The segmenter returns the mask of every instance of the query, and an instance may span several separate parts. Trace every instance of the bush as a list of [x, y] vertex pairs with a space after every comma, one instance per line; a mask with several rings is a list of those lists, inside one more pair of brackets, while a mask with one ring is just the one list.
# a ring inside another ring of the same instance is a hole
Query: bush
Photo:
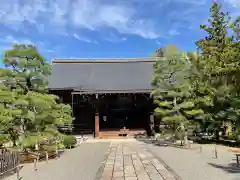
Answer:
[[77, 140], [75, 136], [71, 135], [66, 135], [65, 137], [64, 135], [63, 142], [63, 143], [66, 149], [67, 148], [68, 150], [68, 148], [72, 148], [76, 146], [77, 142]]

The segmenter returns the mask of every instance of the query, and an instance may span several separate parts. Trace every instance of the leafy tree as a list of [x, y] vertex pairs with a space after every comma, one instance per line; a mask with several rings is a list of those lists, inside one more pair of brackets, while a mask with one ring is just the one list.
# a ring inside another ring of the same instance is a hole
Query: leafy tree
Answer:
[[240, 141], [240, 98], [239, 79], [239, 70], [240, 52], [240, 16], [238, 16], [232, 23], [230, 26], [233, 32], [232, 41], [232, 45], [230, 50], [231, 50], [233, 61], [236, 61], [236, 70], [233, 74], [235, 80], [234, 91], [231, 103], [231, 107], [227, 109], [229, 114], [228, 118], [234, 122], [235, 124], [235, 130], [239, 137], [238, 138]]
[[155, 110], [156, 114], [161, 116], [163, 121], [171, 126], [176, 130], [178, 130], [184, 134], [184, 143], [187, 144], [187, 127], [189, 123], [194, 122], [195, 119], [202, 114], [201, 110], [196, 108], [194, 103], [191, 99], [191, 91], [190, 74], [191, 65], [187, 59], [179, 54], [173, 53], [172, 57], [169, 55], [164, 59], [159, 59], [154, 66], [154, 77], [152, 83], [154, 87], [154, 91], [151, 93], [154, 95], [155, 103], [159, 106]]
[[228, 32], [230, 31], [230, 21], [231, 19], [229, 15], [221, 10], [221, 5], [215, 2], [214, 2], [210, 10], [211, 12], [211, 16], [209, 19], [209, 25], [200, 25], [201, 29], [205, 31], [208, 34], [206, 38], [201, 39], [196, 43], [198, 47], [200, 54], [195, 61], [197, 69], [197, 73], [195, 73], [193, 80], [193, 85], [195, 96], [196, 101], [200, 107], [204, 110], [206, 119], [212, 125], [213, 125], [217, 135], [220, 130], [222, 126], [224, 121], [232, 121], [232, 102], [239, 94], [239, 59], [239, 43], [237, 35], [237, 20], [231, 26], [234, 31], [235, 31], [234, 36], [230, 36]]
[[13, 48], [5, 52], [4, 61], [6, 69], [1, 69], [1, 83], [0, 98], [1, 106], [0, 121], [1, 127], [9, 136], [14, 145], [19, 141], [23, 147], [33, 146], [34, 144], [46, 139], [55, 139], [60, 136], [57, 127], [64, 124], [71, 124], [71, 108], [69, 105], [59, 104], [59, 100], [57, 96], [48, 94], [47, 90], [48, 84], [47, 79], [51, 72], [51, 65], [41, 56], [36, 47], [29, 45], [14, 45]]
[[156, 54], [155, 52], [155, 57], [164, 57], [168, 56], [177, 55], [179, 54], [179, 49], [176, 45], [172, 44], [167, 45], [166, 47], [157, 49]]
[[197, 123], [198, 131], [206, 131], [212, 130], [208, 128], [213, 125], [212, 115], [210, 112], [213, 107], [213, 102], [211, 89], [210, 89], [205, 85], [204, 74], [203, 76], [204, 61], [202, 61], [201, 56], [199, 53], [193, 52], [195, 53], [189, 52], [187, 54], [187, 59], [188, 57], [190, 64], [191, 62], [190, 77], [190, 82], [192, 90], [192, 99], [196, 107], [202, 110], [203, 110], [204, 114], [201, 115], [202, 119], [201, 117]]
[[14, 87], [18, 88], [19, 87], [23, 89], [25, 94], [30, 90], [34, 91], [38, 91], [42, 92], [43, 91], [47, 92], [47, 87], [48, 83], [47, 79], [51, 72], [51, 66], [43, 56], [41, 56], [36, 47], [32, 45], [17, 44], [13, 46], [13, 48], [9, 50], [4, 53], [4, 63], [6, 68], [10, 68], [12, 69], [12, 73], [9, 77], [12, 83], [12, 88]]
[[162, 48], [158, 48], [160, 49], [157, 49], [154, 56], [157, 57], [164, 57], [164, 49]]

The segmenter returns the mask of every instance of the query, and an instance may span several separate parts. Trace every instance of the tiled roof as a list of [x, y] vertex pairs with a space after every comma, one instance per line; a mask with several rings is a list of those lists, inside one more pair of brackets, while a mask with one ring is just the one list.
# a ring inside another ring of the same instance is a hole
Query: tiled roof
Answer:
[[71, 89], [80, 90], [86, 92], [107, 92], [105, 93], [114, 92], [151, 92], [152, 89], [151, 84], [153, 72], [153, 65], [156, 60], [152, 58], [131, 58], [127, 59], [54, 59], [52, 62], [52, 74], [49, 80], [49, 89]]

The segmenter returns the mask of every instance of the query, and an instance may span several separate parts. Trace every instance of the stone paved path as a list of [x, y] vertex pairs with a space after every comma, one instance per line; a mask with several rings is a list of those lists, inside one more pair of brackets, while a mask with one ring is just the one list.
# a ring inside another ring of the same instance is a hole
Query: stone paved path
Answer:
[[[20, 172], [21, 180], [177, 180], [172, 172], [167, 169], [146, 147], [146, 144], [135, 141], [137, 140], [129, 141], [113, 141], [109, 142], [98, 140], [94, 140], [82, 144], [76, 148], [66, 152], [59, 158], [55, 160], [49, 160], [49, 163], [41, 162], [37, 165], [38, 171], [33, 171], [33, 164], [26, 164]], [[16, 180], [16, 174], [5, 179], [7, 180]]]
[[169, 171], [166, 168], [160, 161], [153, 156], [153, 154], [146, 149], [146, 145], [139, 143], [113, 143], [110, 148], [108, 153], [109, 153], [105, 161], [104, 161], [96, 178], [96, 180], [176, 180], [175, 176]]

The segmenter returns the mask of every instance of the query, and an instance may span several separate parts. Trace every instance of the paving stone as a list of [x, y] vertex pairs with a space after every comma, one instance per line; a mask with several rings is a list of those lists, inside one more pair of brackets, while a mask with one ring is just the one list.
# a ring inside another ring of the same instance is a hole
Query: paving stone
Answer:
[[151, 163], [150, 160], [143, 160], [142, 163], [145, 164], [150, 164]]
[[106, 177], [106, 175], [109, 175], [109, 179], [116, 180], [122, 180], [120, 179], [129, 180], [176, 180], [174, 176], [170, 174], [166, 168], [161, 163], [156, 157], [145, 148], [143, 148], [143, 145], [126, 143], [117, 143], [109, 150], [110, 154], [105, 163], [105, 167], [102, 174], [102, 177]]
[[135, 171], [124, 171], [124, 175], [127, 177], [129, 177], [136, 176], [136, 175]]
[[113, 172], [113, 176], [114, 178], [117, 177], [124, 177], [124, 172], [122, 171], [115, 171], [117, 172]]
[[136, 177], [125, 177], [125, 180], [138, 180], [138, 178]]
[[109, 180], [109, 177], [101, 177], [100, 180]]
[[113, 169], [115, 170], [113, 171], [123, 171], [125, 169], [122, 167], [118, 167]]
[[148, 177], [143, 177], [145, 178], [138, 178], [138, 180], [152, 180]]
[[138, 180], [150, 180], [150, 179], [148, 175], [144, 176], [137, 176]]
[[[150, 180], [165, 180], [160, 176], [156, 176], [158, 177], [150, 177]], [[169, 179], [164, 179], [167, 180]]]
[[124, 170], [125, 170], [129, 171], [134, 170], [134, 167], [132, 166], [124, 166]]

